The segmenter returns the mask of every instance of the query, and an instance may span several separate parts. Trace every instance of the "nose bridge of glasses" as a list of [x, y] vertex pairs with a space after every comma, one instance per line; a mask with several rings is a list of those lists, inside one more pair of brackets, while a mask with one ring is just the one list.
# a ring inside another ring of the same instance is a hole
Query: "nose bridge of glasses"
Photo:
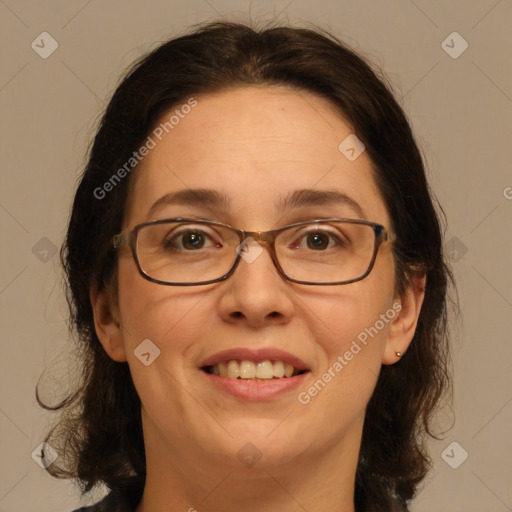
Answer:
[[274, 239], [274, 233], [270, 231], [271, 232], [263, 231], [243, 231], [243, 236], [244, 240], [248, 239], [250, 236], [253, 240], [260, 245], [265, 246], [270, 249], [273, 243]]

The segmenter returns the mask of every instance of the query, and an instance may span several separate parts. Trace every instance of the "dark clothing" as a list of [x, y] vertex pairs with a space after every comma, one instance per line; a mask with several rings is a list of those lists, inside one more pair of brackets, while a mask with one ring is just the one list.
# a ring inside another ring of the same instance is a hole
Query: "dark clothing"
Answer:
[[93, 505], [77, 509], [72, 512], [134, 512], [139, 502], [137, 502], [124, 495], [121, 495], [111, 492], [99, 502]]

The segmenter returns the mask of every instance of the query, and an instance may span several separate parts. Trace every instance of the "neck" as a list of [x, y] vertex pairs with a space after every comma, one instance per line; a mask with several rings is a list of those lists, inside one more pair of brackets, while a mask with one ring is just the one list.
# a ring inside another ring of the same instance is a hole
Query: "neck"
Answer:
[[[218, 512], [231, 512], [238, 509], [247, 512], [262, 512], [270, 510], [285, 512], [304, 510], [311, 512], [354, 512], [354, 483], [362, 428], [362, 424], [353, 432], [347, 433], [343, 441], [334, 446], [325, 447], [321, 452], [302, 447], [300, 452], [286, 461], [284, 457], [271, 458], [263, 456], [251, 467], [247, 467], [236, 457], [219, 457], [206, 453], [201, 447], [181, 446], [169, 446], [150, 425], [145, 425], [144, 432], [146, 447], [147, 475], [143, 496], [135, 512], [148, 512], [157, 510], [163, 512], [201, 512], [211, 510]], [[237, 446], [244, 446], [245, 441], [232, 441]]]

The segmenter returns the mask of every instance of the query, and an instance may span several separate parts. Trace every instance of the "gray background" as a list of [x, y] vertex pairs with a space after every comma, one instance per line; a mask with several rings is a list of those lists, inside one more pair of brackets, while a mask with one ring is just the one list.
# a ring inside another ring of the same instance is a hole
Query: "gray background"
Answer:
[[[412, 509], [416, 512], [503, 512], [512, 510], [512, 488], [509, 484], [512, 447], [509, 433], [512, 413], [511, 367], [512, 289], [511, 254], [512, 184], [511, 159], [512, 107], [512, 2], [508, 0], [443, 1], [439, 0], [347, 1], [308, 0], [260, 1], [209, 0], [133, 2], [91, 0], [53, 1], [0, 0], [0, 32], [3, 64], [0, 70], [0, 93], [2, 133], [2, 169], [0, 187], [1, 264], [0, 277], [0, 313], [2, 332], [0, 367], [0, 512], [65, 512], [80, 504], [79, 491], [70, 483], [53, 479], [30, 458], [53, 416], [43, 412], [35, 403], [34, 387], [44, 369], [49, 375], [44, 379], [46, 394], [64, 393], [69, 373], [67, 359], [71, 351], [65, 320], [67, 315], [56, 251], [62, 242], [75, 184], [99, 116], [124, 69], [138, 56], [194, 23], [225, 17], [240, 21], [277, 19], [295, 24], [311, 22], [327, 28], [384, 69], [412, 123], [427, 164], [431, 184], [448, 216], [446, 240], [458, 282], [462, 315], [454, 324], [453, 347], [455, 374], [455, 426], [442, 440], [430, 443], [435, 467]], [[45, 30], [59, 43], [56, 51], [44, 60], [30, 45], [34, 40], [40, 53], [51, 49]], [[470, 46], [456, 58], [448, 55], [461, 52], [463, 41], [449, 36], [456, 30]], [[454, 418], [448, 414], [441, 417], [441, 424], [447, 426]], [[470, 455], [456, 470], [449, 466], [461, 463], [464, 449]]]

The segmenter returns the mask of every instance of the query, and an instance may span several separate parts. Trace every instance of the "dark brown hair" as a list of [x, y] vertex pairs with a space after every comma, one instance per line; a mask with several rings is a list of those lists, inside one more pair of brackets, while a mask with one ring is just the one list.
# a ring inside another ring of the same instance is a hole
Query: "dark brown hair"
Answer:
[[121, 230], [131, 176], [119, 181], [105, 197], [98, 199], [95, 194], [145, 141], [163, 114], [193, 96], [248, 85], [279, 85], [317, 94], [325, 98], [348, 119], [373, 162], [375, 179], [386, 205], [396, 237], [394, 248], [397, 290], [402, 293], [413, 275], [426, 273], [425, 297], [415, 336], [406, 354], [397, 364], [383, 367], [367, 409], [356, 479], [355, 498], [357, 512], [388, 510], [397, 497], [403, 504], [411, 500], [431, 464], [423, 444], [430, 432], [433, 412], [449, 385], [447, 337], [447, 286], [452, 277], [443, 255], [441, 225], [426, 179], [423, 162], [406, 117], [385, 78], [337, 38], [323, 30], [276, 26], [258, 30], [241, 24], [218, 22], [195, 28], [193, 32], [166, 42], [136, 63], [122, 81], [109, 102], [96, 135], [74, 199], [66, 238], [60, 253], [66, 275], [71, 324], [81, 351], [81, 380], [74, 393], [51, 409], [61, 411], [60, 421], [46, 437], [62, 456], [47, 471], [60, 478], [76, 478], [85, 492], [102, 482], [115, 491], [141, 494], [145, 483], [145, 458], [139, 400], [127, 364], [114, 362], [104, 351], [95, 332], [89, 290], [116, 288], [116, 257], [111, 247], [112, 237]]

